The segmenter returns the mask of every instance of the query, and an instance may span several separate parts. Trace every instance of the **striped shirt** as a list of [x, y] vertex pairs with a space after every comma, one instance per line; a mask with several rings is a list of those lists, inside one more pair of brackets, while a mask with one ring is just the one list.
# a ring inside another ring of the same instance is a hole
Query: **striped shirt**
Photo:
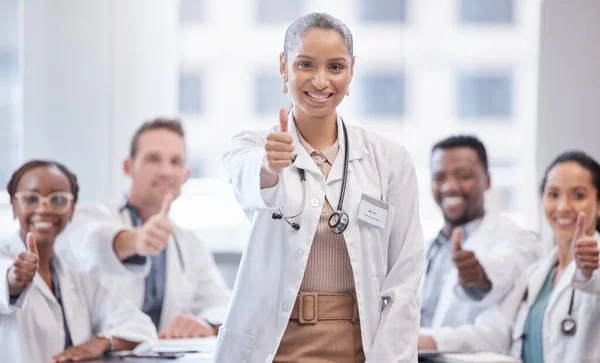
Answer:
[[[300, 287], [301, 292], [331, 293], [348, 294], [354, 293], [355, 287], [352, 268], [345, 240], [342, 234], [335, 234], [328, 225], [328, 219], [334, 211], [330, 203], [338, 202], [325, 200], [311, 248], [302, 283]], [[308, 144], [298, 132], [299, 140], [323, 174], [327, 178], [339, 149], [339, 145], [337, 141], [331, 146], [321, 152], [317, 151]]]

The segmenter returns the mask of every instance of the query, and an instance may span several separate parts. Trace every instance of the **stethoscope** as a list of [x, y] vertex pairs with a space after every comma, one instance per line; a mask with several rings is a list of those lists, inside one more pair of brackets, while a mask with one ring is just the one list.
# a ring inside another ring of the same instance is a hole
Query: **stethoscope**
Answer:
[[[127, 202], [128, 198], [126, 198], [123, 206], [119, 209], [119, 213], [123, 222], [126, 223], [124, 213], [125, 211], [129, 212], [131, 223], [134, 227], [140, 227], [143, 223], [138, 210]], [[185, 266], [180, 247], [177, 237], [175, 233], [172, 234], [175, 244], [182, 273], [185, 273]]]
[[[572, 311], [574, 302], [575, 289], [572, 289], [569, 306], [568, 312], [566, 317], [562, 320], [561, 325], [561, 330], [564, 335], [571, 336], [575, 335], [577, 327], [576, 322], [572, 315]], [[526, 289], [522, 301], [525, 302], [528, 297], [528, 289]], [[520, 337], [525, 339], [525, 333]]]
[[[344, 152], [344, 163], [343, 176], [340, 197], [336, 211], [328, 218], [328, 225], [335, 234], [340, 234], [347, 228], [349, 221], [348, 215], [342, 210], [346, 187], [348, 171], [349, 157], [349, 140], [346, 127], [342, 118], [341, 122], [345, 141]], [[300, 229], [300, 224], [296, 222], [291, 222], [290, 219], [298, 217], [303, 212], [306, 199], [306, 195], [305, 170], [301, 168], [297, 168], [302, 186], [302, 199], [301, 206], [298, 212], [292, 215], [286, 216], [280, 206], [279, 213], [273, 213], [271, 218], [276, 220], [283, 219], [296, 231]], [[297, 156], [296, 154], [292, 162], [294, 162]]]

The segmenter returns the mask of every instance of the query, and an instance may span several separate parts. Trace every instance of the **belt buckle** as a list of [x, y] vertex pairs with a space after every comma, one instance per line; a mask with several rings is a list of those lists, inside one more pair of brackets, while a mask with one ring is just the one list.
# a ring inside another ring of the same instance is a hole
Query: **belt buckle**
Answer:
[[[302, 324], [316, 324], [318, 321], [318, 293], [299, 293], [299, 322]], [[304, 305], [310, 306], [312, 303], [312, 317], [308, 316], [309, 317], [305, 316], [304, 311]]]

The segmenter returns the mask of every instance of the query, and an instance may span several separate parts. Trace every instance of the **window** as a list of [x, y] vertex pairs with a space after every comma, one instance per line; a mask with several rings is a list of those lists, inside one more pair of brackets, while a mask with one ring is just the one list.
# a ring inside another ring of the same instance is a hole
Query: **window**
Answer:
[[190, 160], [188, 166], [190, 170], [190, 178], [192, 179], [196, 179], [201, 178], [206, 176], [206, 175], [202, 161], [200, 159], [192, 157], [192, 160]]
[[[20, 92], [21, 84], [19, 50], [19, 0], [6, 0], [0, 2], [0, 138], [0, 154], [2, 158], [0, 162], [0, 185], [5, 186], [11, 176], [21, 161], [21, 139], [20, 134], [21, 124], [20, 113], [21, 109]], [[12, 221], [12, 212], [10, 208], [8, 195], [2, 187], [0, 191], [0, 221]], [[0, 228], [0, 240], [15, 233], [17, 224], [1, 223]]]
[[459, 11], [460, 22], [464, 24], [488, 24], [493, 25], [512, 24], [514, 20], [514, 0], [460, 0], [460, 13]]
[[509, 118], [512, 114], [512, 76], [509, 74], [463, 74], [459, 76], [458, 94], [459, 100], [459, 116], [462, 118]]
[[202, 95], [201, 92], [202, 84], [200, 74], [188, 72], [183, 72], [180, 74], [179, 85], [179, 109], [182, 114], [192, 114], [197, 115], [201, 113], [201, 99]]
[[407, 15], [407, 0], [361, 0], [360, 19], [364, 22], [399, 23], [406, 23]]
[[267, 115], [271, 116], [276, 115], [281, 107], [286, 107], [290, 106], [292, 101], [290, 95], [282, 93], [283, 82], [278, 73], [268, 72], [270, 73], [260, 73], [256, 75], [254, 91], [255, 103], [255, 112], [259, 115]]
[[367, 116], [403, 116], [405, 112], [405, 79], [403, 74], [378, 74], [376, 75], [366, 75], [360, 81], [360, 102], [361, 114]]
[[[430, 148], [436, 141], [456, 133], [471, 133], [481, 138], [491, 157], [507, 160], [506, 179], [494, 174], [489, 209], [509, 212], [525, 226], [536, 229], [537, 216], [529, 207], [537, 202], [537, 195], [528, 192], [529, 186], [537, 184], [533, 171], [535, 156], [535, 109], [536, 79], [528, 75], [537, 73], [539, 1], [484, 0], [480, 1], [354, 0], [341, 7], [332, 2], [308, 1], [255, 0], [246, 3], [233, 22], [229, 11], [211, 11], [205, 14], [202, 31], [181, 31], [181, 70], [212, 69], [210, 78], [203, 73], [199, 99], [203, 122], [194, 124], [193, 153], [202, 158], [202, 172], [194, 171], [194, 175], [202, 175], [186, 183], [186, 198], [178, 222], [193, 228], [218, 250], [241, 250], [246, 244], [249, 224], [232, 192], [222, 160], [233, 136], [240, 131], [266, 129], [276, 123], [278, 110], [292, 103], [291, 94], [281, 94], [283, 83], [278, 72], [277, 56], [281, 49], [286, 28], [298, 17], [314, 11], [324, 11], [338, 17], [355, 33], [357, 62], [349, 96], [338, 109], [346, 121], [398, 142], [405, 147], [413, 160], [420, 187], [420, 212], [425, 234], [437, 233], [444, 220], [430, 192]], [[514, 23], [517, 18], [520, 26], [464, 26], [468, 24]], [[199, 43], [227, 56], [216, 58], [215, 51], [201, 53]], [[233, 36], [211, 37], [205, 34], [220, 34], [225, 26]], [[227, 215], [234, 214], [237, 219], [220, 218], [214, 211]], [[490, 46], [490, 39], [499, 39], [499, 46]], [[519, 134], [519, 142], [507, 143], [501, 140], [513, 140]]]
[[180, 0], [180, 21], [182, 25], [190, 25], [197, 24], [201, 23], [204, 19], [203, 15], [205, 7], [205, 2], [202, 0]]
[[258, 3], [257, 15], [259, 23], [285, 23], [287, 24], [292, 22], [303, 15], [304, 15], [304, 1], [300, 0], [289, 1], [275, 0], [259, 0]]

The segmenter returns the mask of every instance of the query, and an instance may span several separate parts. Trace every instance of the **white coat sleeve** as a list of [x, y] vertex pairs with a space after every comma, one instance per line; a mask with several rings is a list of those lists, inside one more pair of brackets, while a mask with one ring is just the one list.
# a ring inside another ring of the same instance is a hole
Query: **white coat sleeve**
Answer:
[[10, 314], [22, 310], [26, 305], [28, 295], [31, 288], [31, 283], [24, 289], [16, 300], [12, 303], [9, 295], [8, 276], [8, 271], [14, 262], [14, 258], [3, 249], [0, 252], [0, 314]]
[[585, 277], [580, 269], [576, 269], [572, 279], [572, 284], [575, 288], [586, 292], [595, 294], [600, 295], [600, 269], [596, 269], [593, 273], [590, 279], [588, 279]]
[[92, 323], [92, 329], [94, 334], [101, 334], [110, 335], [127, 341], [140, 343], [143, 342], [154, 342], [157, 338], [157, 332], [155, 327], [149, 316], [148, 316], [126, 299], [121, 299], [105, 288], [93, 277], [85, 273], [79, 272], [72, 272], [78, 276], [79, 284], [85, 293], [85, 297], [87, 305], [90, 311], [90, 316]]
[[519, 229], [515, 226], [511, 226], [512, 230], [508, 233], [505, 231], [499, 231], [503, 234], [494, 248], [483, 256], [477, 256], [492, 286], [491, 290], [479, 301], [475, 301], [468, 296], [461, 285], [457, 285], [454, 290], [455, 294], [463, 301], [467, 301], [475, 306], [482, 307], [489, 307], [494, 305], [500, 303], [513, 287], [515, 283], [522, 275], [525, 270], [536, 262], [540, 256], [542, 245], [538, 235], [534, 233]]
[[424, 246], [424, 240], [419, 215], [418, 187], [416, 173], [407, 152], [401, 147], [397, 146], [390, 158], [390, 172], [387, 203], [396, 207], [395, 216], [388, 244], [388, 272], [382, 284], [381, 289], [382, 298], [387, 302], [383, 308], [378, 328], [374, 340], [372, 349], [367, 358], [367, 363], [390, 362], [417, 362], [417, 347], [419, 331], [420, 313], [419, 294], [420, 284], [425, 265]]
[[494, 305], [483, 311], [476, 319], [474, 324], [459, 326], [461, 327], [447, 327], [432, 329], [428, 329], [424, 334], [432, 336], [437, 346], [437, 350], [444, 351], [461, 351], [465, 352], [486, 351], [494, 352], [502, 354], [508, 354], [512, 343], [512, 335], [513, 323], [516, 318], [518, 310], [522, 302], [527, 284], [527, 275], [524, 275], [514, 286], [512, 290], [506, 297], [502, 303]]
[[238, 201], [242, 206], [244, 210], [256, 211], [257, 210], [273, 210], [285, 204], [286, 200], [284, 173], [280, 173], [278, 184], [274, 187], [261, 190], [260, 185], [260, 172], [266, 156], [265, 147], [267, 132], [243, 132], [238, 134], [233, 137], [229, 151], [226, 152], [223, 157], [229, 181], [233, 188], [234, 193]]
[[224, 321], [226, 315], [231, 294], [223, 278], [214, 261], [212, 253], [193, 232], [189, 232], [185, 239], [190, 239], [195, 256], [194, 263], [195, 270], [193, 278], [194, 282], [194, 295], [191, 308], [192, 314], [198, 318], [205, 320], [212, 324], [221, 325]]
[[132, 228], [114, 216], [114, 212], [109, 210], [107, 206], [99, 204], [92, 205], [83, 205], [77, 208], [71, 224], [59, 238], [58, 249], [61, 256], [77, 269], [94, 274], [98, 273], [117, 274], [133, 273], [143, 275], [147, 274], [151, 265], [147, 262], [143, 264], [124, 263], [118, 259], [113, 247], [114, 239], [119, 232]]

